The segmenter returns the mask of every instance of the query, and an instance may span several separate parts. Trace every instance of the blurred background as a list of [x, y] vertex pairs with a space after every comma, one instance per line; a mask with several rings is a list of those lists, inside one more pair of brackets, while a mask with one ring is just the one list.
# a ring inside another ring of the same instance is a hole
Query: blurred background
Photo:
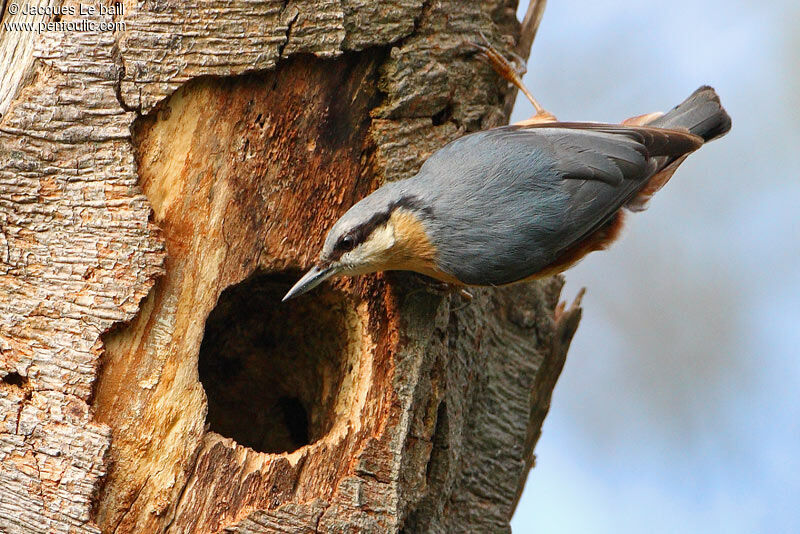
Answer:
[[[536, 451], [538, 459], [511, 525], [516, 533], [800, 533], [800, 164], [800, 4], [794, 1], [674, 0], [670, 2], [550, 0], [528, 63], [526, 83], [541, 103], [561, 119], [617, 122], [629, 116], [674, 107], [701, 84], [714, 85], [733, 119], [733, 132], [692, 155], [644, 212], [630, 217], [622, 239], [608, 251], [591, 255], [568, 273], [564, 296], [571, 300], [580, 287], [587, 286], [583, 320], [575, 337]], [[534, 114], [531, 105], [520, 96], [512, 120], [521, 120]], [[520, 20], [527, 9], [527, 0], [520, 1]]]

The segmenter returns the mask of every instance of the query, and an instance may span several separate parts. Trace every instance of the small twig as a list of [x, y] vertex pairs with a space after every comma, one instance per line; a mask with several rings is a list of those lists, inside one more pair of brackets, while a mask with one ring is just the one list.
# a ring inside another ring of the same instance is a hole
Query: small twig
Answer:
[[520, 38], [517, 45], [517, 53], [524, 58], [527, 59], [529, 56], [531, 48], [543, 16], [546, 4], [546, 0], [531, 0], [524, 18], [521, 25]]

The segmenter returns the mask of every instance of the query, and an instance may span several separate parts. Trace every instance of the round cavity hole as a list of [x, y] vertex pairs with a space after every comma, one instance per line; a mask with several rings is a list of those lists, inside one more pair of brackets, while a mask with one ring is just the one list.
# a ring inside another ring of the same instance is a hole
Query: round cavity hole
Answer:
[[199, 356], [199, 376], [208, 398], [207, 422], [211, 430], [260, 452], [275, 453], [290, 452], [317, 441], [330, 431], [340, 416], [346, 415], [356, 367], [359, 361], [360, 339], [359, 322], [351, 300], [326, 284], [307, 295], [282, 303], [281, 299], [301, 273], [259, 273], [224, 291], [207, 319]]

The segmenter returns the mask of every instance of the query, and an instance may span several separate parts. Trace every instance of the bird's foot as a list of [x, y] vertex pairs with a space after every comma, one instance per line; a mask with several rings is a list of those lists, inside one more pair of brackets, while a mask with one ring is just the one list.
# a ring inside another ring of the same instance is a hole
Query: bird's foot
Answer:
[[411, 294], [422, 291], [442, 297], [451, 297], [457, 294], [465, 303], [465, 304], [451, 311], [457, 311], [470, 304], [475, 296], [462, 286], [452, 284], [427, 277], [423, 275], [419, 275], [420, 288], [412, 292]]
[[456, 294], [460, 296], [463, 303], [459, 306], [450, 309], [450, 313], [454, 313], [459, 311], [469, 306], [473, 301], [474, 295], [468, 291], [464, 288], [454, 287], [452, 294]]
[[557, 305], [554, 311], [554, 320], [557, 325], [566, 317], [579, 311], [581, 306], [582, 300], [586, 292], [586, 288], [582, 287], [578, 292], [570, 307], [566, 309], [566, 301], [560, 301]]
[[428, 276], [421, 275], [420, 282], [422, 286], [427, 292], [441, 296], [449, 296], [461, 290], [461, 287], [452, 284], [427, 277]]
[[[525, 73], [524, 67], [518, 70], [495, 48], [490, 43], [483, 33], [480, 33], [483, 43], [469, 42], [471, 46], [477, 49], [479, 58], [486, 62], [503, 78], [514, 85], [522, 92], [535, 108], [536, 114], [530, 118], [514, 124], [525, 126], [541, 123], [552, 122], [557, 120], [555, 116], [544, 109], [533, 96], [524, 84], [522, 80], [521, 75]], [[516, 58], [522, 66], [525, 64], [523, 58]]]

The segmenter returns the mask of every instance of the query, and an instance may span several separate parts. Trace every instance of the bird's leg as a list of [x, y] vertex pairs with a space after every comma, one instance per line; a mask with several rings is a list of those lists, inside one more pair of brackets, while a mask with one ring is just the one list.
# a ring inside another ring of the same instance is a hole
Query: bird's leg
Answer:
[[443, 281], [437, 280], [423, 275], [419, 275], [419, 281], [423, 289], [430, 293], [442, 296], [448, 296], [460, 290], [461, 288]]
[[474, 296], [463, 287], [434, 279], [423, 275], [419, 275], [420, 289], [412, 292], [412, 294], [423, 290], [442, 297], [445, 297], [457, 294], [468, 303], [467, 305], [472, 302]]
[[415, 283], [418, 287], [410, 292], [409, 295], [417, 294], [424, 291], [424, 292], [443, 297], [447, 295], [451, 292], [450, 285], [445, 282], [437, 280], [415, 272], [410, 272], [411, 275]]
[[556, 117], [542, 107], [523, 83], [520, 74], [514, 66], [498, 51], [493, 47], [482, 33], [481, 34], [484, 43], [469, 42], [472, 46], [478, 49], [478, 57], [485, 61], [503, 78], [514, 85], [522, 92], [535, 108], [536, 114], [530, 118], [514, 124], [523, 126], [556, 121]]
[[450, 308], [450, 313], [455, 313], [469, 306], [473, 302], [474, 296], [464, 288], [454, 288], [452, 289], [457, 289], [457, 294], [461, 297], [464, 302], [463, 304], [455, 308]]
[[554, 311], [554, 320], [557, 324], [561, 322], [565, 316], [575, 312], [579, 310], [587, 288], [583, 287], [578, 292], [569, 309], [566, 308], [566, 301], [560, 301], [557, 305]]

